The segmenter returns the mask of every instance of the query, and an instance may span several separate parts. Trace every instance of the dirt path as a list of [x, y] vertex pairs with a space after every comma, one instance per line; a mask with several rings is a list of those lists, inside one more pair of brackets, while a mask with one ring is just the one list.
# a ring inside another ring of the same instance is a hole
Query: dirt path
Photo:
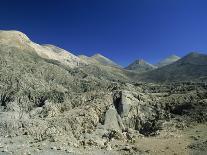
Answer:
[[198, 125], [182, 130], [184, 131], [177, 131], [176, 133], [165, 135], [167, 133], [161, 133], [161, 135], [157, 137], [145, 137], [141, 139], [138, 139], [136, 145], [140, 148], [147, 151], [149, 154], [158, 155], [164, 155], [169, 154], [180, 155], [199, 154], [205, 154], [207, 150], [207, 144], [204, 142], [207, 141], [207, 124], [200, 124], [202, 125]]

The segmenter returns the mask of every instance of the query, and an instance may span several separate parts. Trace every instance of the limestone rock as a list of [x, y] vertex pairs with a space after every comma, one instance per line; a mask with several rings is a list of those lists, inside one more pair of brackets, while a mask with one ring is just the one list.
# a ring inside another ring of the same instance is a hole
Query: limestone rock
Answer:
[[119, 131], [121, 130], [118, 122], [117, 117], [118, 114], [114, 106], [110, 106], [105, 115], [105, 119], [104, 126], [107, 130], [108, 129]]

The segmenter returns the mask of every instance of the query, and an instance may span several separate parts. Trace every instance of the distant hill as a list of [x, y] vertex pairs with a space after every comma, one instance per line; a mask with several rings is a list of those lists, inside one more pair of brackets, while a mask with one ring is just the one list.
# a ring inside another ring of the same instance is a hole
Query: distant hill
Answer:
[[82, 60], [89, 64], [100, 65], [104, 66], [113, 67], [119, 68], [121, 69], [122, 67], [114, 62], [108, 58], [107, 58], [104, 56], [100, 54], [96, 54], [92, 56], [90, 57], [91, 56], [81, 55], [77, 56]]
[[157, 68], [153, 65], [147, 62], [142, 59], [139, 59], [135, 61], [125, 68], [125, 69], [134, 71], [139, 72], [143, 72], [150, 71], [155, 69]]
[[171, 81], [185, 81], [194, 80], [196, 81], [207, 80], [207, 55], [198, 53], [197, 52], [193, 52], [187, 55], [175, 62], [167, 66], [162, 67], [157, 69], [143, 74], [138, 76], [137, 79], [141, 79], [143, 81], [154, 81], [158, 82]]
[[175, 55], [172, 55], [162, 60], [156, 64], [155, 65], [155, 66], [160, 67], [162, 67], [170, 64], [179, 60], [181, 58]]
[[103, 65], [111, 66], [116, 67], [121, 67], [121, 66], [114, 62], [108, 58], [107, 58], [104, 56], [100, 54], [96, 54], [90, 57], [91, 59], [96, 61], [97, 62], [98, 62]]

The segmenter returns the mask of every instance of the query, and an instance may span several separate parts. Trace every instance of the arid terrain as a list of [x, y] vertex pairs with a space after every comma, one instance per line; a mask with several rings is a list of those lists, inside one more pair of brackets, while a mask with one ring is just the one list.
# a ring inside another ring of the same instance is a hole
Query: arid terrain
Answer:
[[58, 154], [63, 155], [67, 154], [76, 155], [118, 155], [122, 154], [125, 155], [153, 154], [158, 155], [165, 154], [182, 155], [193, 154], [207, 154], [207, 55], [193, 52], [181, 58], [176, 56], [172, 56], [154, 65], [148, 63], [143, 60], [137, 60], [125, 69], [102, 55], [98, 54], [91, 57], [82, 55], [77, 57], [70, 52], [52, 45], [40, 45], [33, 42], [23, 33], [16, 31], [0, 31], [0, 155], [14, 154], [17, 155], [54, 155]]

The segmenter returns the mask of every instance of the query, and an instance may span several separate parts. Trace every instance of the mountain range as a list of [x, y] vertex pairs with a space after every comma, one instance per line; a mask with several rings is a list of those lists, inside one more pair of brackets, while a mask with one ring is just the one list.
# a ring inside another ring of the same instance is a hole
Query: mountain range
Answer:
[[39, 56], [45, 59], [56, 61], [61, 64], [67, 66], [71, 68], [76, 68], [83, 69], [89, 73], [97, 76], [106, 75], [110, 78], [135, 81], [146, 81], [150, 80], [155, 81], [184, 80], [190, 80], [205, 79], [207, 74], [206, 69], [206, 55], [194, 52], [187, 55], [182, 58], [175, 55], [172, 55], [168, 57], [154, 65], [151, 64], [142, 59], [136, 60], [124, 69], [116, 63], [100, 54], [96, 54], [90, 57], [84, 55], [76, 56], [69, 51], [60, 48], [53, 45], [45, 44], [47, 45], [40, 45], [31, 41], [24, 33], [17, 31], [0, 31], [0, 45], [4, 45], [17, 48], [23, 51], [33, 51]]
[[193, 80], [200, 81], [206, 81], [207, 79], [207, 55], [196, 52], [192, 52], [175, 62], [166, 66], [162, 67], [147, 73], [144, 73], [141, 78], [143, 80], [158, 81], [156, 82], [160, 81], [162, 82], [165, 81], [189, 81]]

